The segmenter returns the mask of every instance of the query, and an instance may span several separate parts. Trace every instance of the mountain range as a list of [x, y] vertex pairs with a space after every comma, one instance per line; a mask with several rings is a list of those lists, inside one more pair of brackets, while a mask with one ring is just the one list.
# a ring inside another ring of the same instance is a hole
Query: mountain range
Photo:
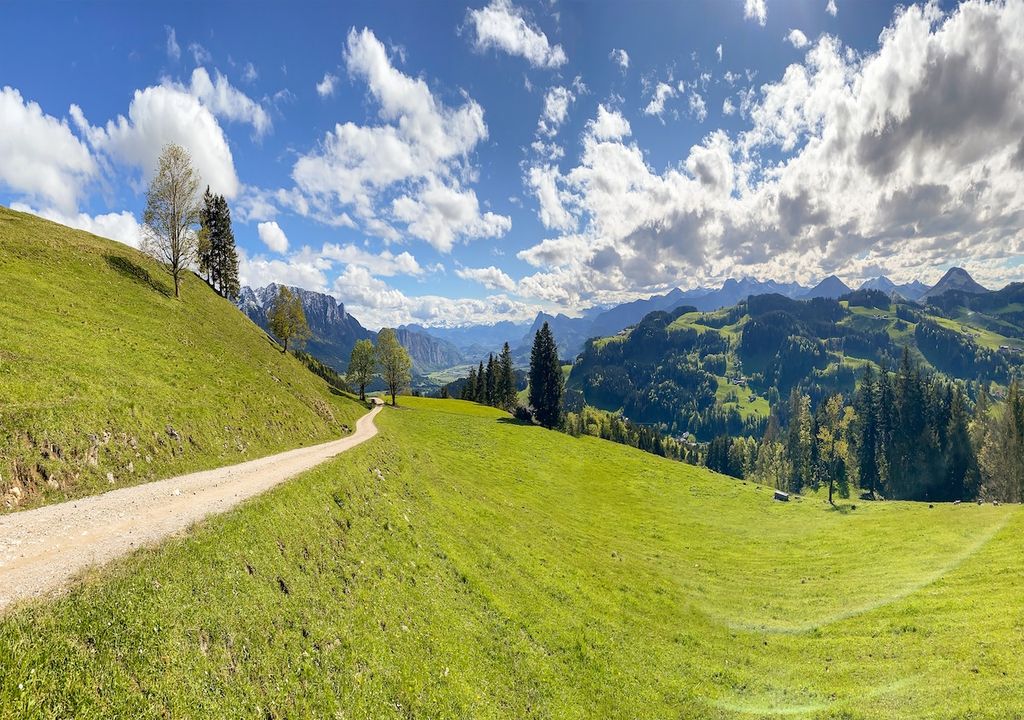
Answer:
[[[785, 283], [748, 277], [727, 279], [718, 288], [673, 289], [666, 293], [609, 307], [599, 306], [587, 309], [580, 317], [539, 312], [532, 323], [501, 322], [448, 328], [408, 324], [397, 327], [399, 340], [410, 353], [415, 373], [420, 375], [465, 364], [476, 363], [508, 342], [518, 365], [527, 364], [533, 337], [545, 321], [552, 327], [562, 358], [575, 358], [589, 338], [610, 336], [638, 323], [652, 311], [670, 312], [684, 305], [705, 312], [733, 306], [751, 296], [774, 294], [796, 300], [816, 298], [838, 299], [852, 292], [851, 288], [833, 274], [809, 288], [798, 283]], [[306, 347], [311, 353], [337, 369], [344, 370], [355, 342], [360, 339], [375, 339], [376, 333], [363, 327], [333, 296], [297, 288], [313, 335]], [[884, 275], [864, 281], [857, 289], [880, 291], [891, 297], [916, 302], [930, 302], [950, 291], [972, 294], [988, 293], [965, 269], [953, 267], [931, 288], [917, 281], [898, 285]], [[261, 288], [244, 287], [237, 305], [255, 322], [266, 330], [269, 305], [279, 288], [272, 284]]]
[[[301, 302], [312, 336], [306, 343], [305, 349], [320, 360], [340, 371], [346, 369], [354, 344], [361, 339], [376, 340], [377, 332], [366, 329], [331, 295], [293, 287]], [[409, 353], [415, 374], [425, 374], [434, 370], [449, 368], [462, 362], [463, 354], [451, 343], [422, 331], [405, 327], [396, 329], [398, 340]], [[268, 312], [279, 291], [279, 286], [273, 283], [260, 288], [243, 287], [237, 302], [238, 307], [254, 322], [265, 330], [269, 331]]]

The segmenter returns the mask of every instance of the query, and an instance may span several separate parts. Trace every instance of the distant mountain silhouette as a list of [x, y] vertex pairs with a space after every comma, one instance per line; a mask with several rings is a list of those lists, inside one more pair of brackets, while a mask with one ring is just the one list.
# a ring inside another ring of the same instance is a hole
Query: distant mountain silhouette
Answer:
[[930, 288], [917, 280], [903, 284], [896, 284], [890, 280], [887, 276], [883, 275], [865, 281], [861, 284], [859, 289], [869, 289], [881, 291], [889, 295], [896, 293], [909, 300], [917, 300]]
[[[292, 287], [300, 298], [312, 335], [305, 345], [305, 349], [323, 362], [342, 372], [347, 368], [352, 349], [359, 339], [376, 340], [377, 333], [363, 327], [355, 317], [345, 311], [344, 305], [328, 294]], [[463, 356], [455, 346], [426, 332], [405, 327], [396, 331], [399, 342], [409, 351], [415, 372], [420, 374], [457, 365], [463, 360]], [[279, 291], [279, 286], [273, 283], [261, 288], [243, 287], [236, 305], [261, 328], [269, 331], [268, 312]]]
[[824, 279], [811, 289], [798, 296], [803, 299], [817, 298], [818, 297], [835, 299], [852, 291], [844, 282], [834, 275], [830, 275]]
[[951, 267], [937, 283], [920, 296], [920, 301], [924, 302], [933, 298], [937, 298], [947, 292], [955, 290], [970, 294], [988, 293], [988, 289], [977, 283], [965, 269], [958, 267]]

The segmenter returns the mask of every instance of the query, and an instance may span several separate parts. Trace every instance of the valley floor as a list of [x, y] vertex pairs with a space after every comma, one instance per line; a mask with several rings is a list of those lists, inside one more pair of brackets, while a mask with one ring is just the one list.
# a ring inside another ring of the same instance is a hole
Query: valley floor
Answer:
[[379, 437], [178, 537], [89, 574], [64, 598], [18, 606], [0, 622], [0, 717], [178, 717], [769, 718], [1008, 718], [1024, 716], [1019, 672], [1024, 663], [1024, 517], [1016, 506], [871, 503], [833, 510], [819, 499], [776, 504], [768, 490], [591, 438], [577, 438], [517, 424], [502, 413], [469, 403], [403, 398], [407, 408], [382, 412]]

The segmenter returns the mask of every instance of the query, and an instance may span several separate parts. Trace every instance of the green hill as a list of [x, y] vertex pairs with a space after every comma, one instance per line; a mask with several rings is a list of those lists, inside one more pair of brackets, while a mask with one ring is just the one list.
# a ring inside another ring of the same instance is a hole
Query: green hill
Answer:
[[155, 262], [130, 247], [0, 207], [0, 511], [28, 507], [185, 472], [231, 463], [344, 435], [364, 409], [347, 397], [337, 395], [293, 357], [283, 355], [259, 328], [196, 277], [186, 276], [181, 301], [173, 299], [170, 280]]
[[892, 369], [898, 366], [904, 346], [921, 369], [964, 381], [1005, 387], [1024, 354], [1024, 315], [1020, 311], [1024, 285], [1019, 284], [982, 296], [951, 292], [928, 306], [894, 299], [878, 291], [856, 291], [839, 300], [822, 298], [800, 301], [777, 295], [753, 296], [735, 306], [705, 313], [684, 306], [669, 312], [652, 312], [637, 325], [614, 336], [588, 341], [569, 378], [568, 389], [580, 392], [586, 403], [607, 411], [621, 411], [636, 423], [657, 424], [674, 434], [689, 431], [706, 441], [720, 434], [760, 436], [771, 406], [785, 400], [794, 387], [810, 396], [814, 404], [834, 393], [852, 393], [861, 368], [867, 363]]
[[1024, 713], [1020, 684], [1024, 614], [1024, 517], [1017, 506], [870, 503], [833, 510], [820, 498], [774, 503], [770, 491], [618, 445], [515, 424], [500, 412], [465, 402], [407, 399], [405, 408], [380, 414], [378, 438], [154, 550], [145, 550], [89, 577], [65, 598], [21, 607], [0, 622], [0, 717], [77, 717], [643, 718], [1008, 718]]

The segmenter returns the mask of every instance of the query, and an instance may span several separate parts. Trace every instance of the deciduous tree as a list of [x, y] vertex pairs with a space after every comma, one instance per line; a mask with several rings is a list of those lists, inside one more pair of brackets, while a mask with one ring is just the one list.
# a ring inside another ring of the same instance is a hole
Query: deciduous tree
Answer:
[[377, 352], [377, 359], [380, 374], [385, 383], [392, 398], [392, 405], [397, 406], [397, 395], [400, 391], [408, 386], [411, 380], [411, 359], [406, 349], [399, 343], [395, 331], [389, 328], [383, 328], [378, 335]]
[[271, 332], [283, 342], [284, 352], [287, 352], [289, 342], [294, 341], [297, 345], [312, 336], [308, 326], [300, 298], [287, 287], [282, 284], [268, 314], [268, 321]]
[[143, 249], [166, 265], [173, 280], [175, 297], [180, 297], [180, 276], [195, 261], [198, 242], [197, 224], [199, 224], [201, 207], [198, 196], [200, 181], [198, 172], [193, 168], [189, 154], [181, 146], [170, 144], [164, 147], [159, 159], [157, 171], [149, 185], [146, 197], [146, 207], [143, 214]]
[[374, 378], [377, 366], [376, 352], [371, 341], [367, 339], [363, 339], [356, 342], [351, 354], [347, 372], [347, 381], [350, 386], [358, 388], [360, 399], [365, 401], [365, 388]]

